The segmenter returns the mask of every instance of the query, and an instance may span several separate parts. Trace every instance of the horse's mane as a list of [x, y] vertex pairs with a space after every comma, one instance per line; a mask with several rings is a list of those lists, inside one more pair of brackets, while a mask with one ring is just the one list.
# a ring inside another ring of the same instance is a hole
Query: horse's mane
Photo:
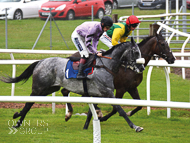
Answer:
[[145, 38], [137, 45], [140, 47], [144, 45], [145, 43], [153, 37], [155, 36], [150, 36]]
[[105, 52], [102, 53], [103, 56], [109, 54], [111, 54], [115, 48], [123, 47], [123, 45], [130, 43], [128, 42], [125, 42], [118, 44], [114, 46], [110, 49]]

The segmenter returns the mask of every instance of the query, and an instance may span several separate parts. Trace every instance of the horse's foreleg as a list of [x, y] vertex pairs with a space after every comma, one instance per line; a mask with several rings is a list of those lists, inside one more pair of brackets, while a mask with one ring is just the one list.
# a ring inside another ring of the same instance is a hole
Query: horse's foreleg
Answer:
[[65, 121], [67, 121], [72, 117], [73, 111], [72, 105], [70, 103], [66, 103], [66, 104], [68, 108], [68, 112], [65, 116]]
[[[132, 98], [135, 99], [139, 99], [140, 101], [140, 98], [137, 88], [133, 88], [135, 89], [132, 89], [128, 91]], [[139, 106], [137, 107], [133, 110], [128, 112], [127, 115], [130, 116], [131, 116], [137, 112], [142, 109], [142, 106]]]
[[[68, 111], [68, 112], [65, 116], [65, 121], [67, 121], [72, 117], [73, 109], [71, 103], [67, 103]], [[68, 98], [68, 94], [70, 93], [70, 91], [64, 88], [61, 90], [61, 92], [63, 96], [67, 96]]]
[[143, 128], [135, 125], [136, 124], [133, 124], [131, 120], [130, 120], [125, 112], [121, 107], [120, 105], [112, 105], [115, 109], [116, 107], [116, 109], [121, 117], [122, 115], [125, 120], [126, 120], [130, 127], [136, 130], [136, 132], [139, 132], [143, 130]]
[[89, 124], [92, 117], [92, 113], [90, 109], [90, 107], [87, 115], [87, 118], [84, 126], [83, 129], [88, 129]]
[[13, 116], [13, 119], [15, 119], [20, 116], [22, 117], [17, 121], [17, 122], [16, 126], [12, 126], [15, 128], [16, 128], [20, 127], [27, 113], [31, 108], [34, 103], [26, 103], [23, 109], [21, 109], [23, 110], [19, 112], [21, 113], [16, 112]]

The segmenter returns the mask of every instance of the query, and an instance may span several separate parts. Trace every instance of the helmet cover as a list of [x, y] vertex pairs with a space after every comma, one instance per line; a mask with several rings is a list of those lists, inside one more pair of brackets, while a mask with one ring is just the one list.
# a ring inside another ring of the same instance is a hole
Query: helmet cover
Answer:
[[137, 24], [141, 23], [137, 17], [133, 15], [132, 15], [128, 17], [126, 21], [126, 24], [129, 25], [133, 24]]
[[101, 26], [104, 27], [111, 27], [113, 24], [113, 20], [108, 16], [104, 16], [101, 20]]

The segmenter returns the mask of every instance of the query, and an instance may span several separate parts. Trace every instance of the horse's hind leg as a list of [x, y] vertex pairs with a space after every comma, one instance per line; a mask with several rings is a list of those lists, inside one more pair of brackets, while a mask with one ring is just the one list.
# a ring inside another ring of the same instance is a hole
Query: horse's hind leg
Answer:
[[[131, 89], [128, 91], [132, 98], [135, 99], [139, 99], [140, 101], [140, 98], [137, 88], [133, 89]], [[142, 109], [142, 106], [139, 106], [137, 107], [133, 110], [128, 112], [127, 115], [130, 116], [131, 116], [137, 112]]]
[[[71, 103], [67, 103], [68, 108], [68, 112], [65, 116], [65, 121], [67, 121], [71, 118], [73, 111], [73, 109]], [[61, 90], [61, 92], [63, 96], [67, 96], [68, 98], [68, 94], [70, 93], [70, 91], [64, 88]]]
[[101, 122], [106, 121], [112, 116], [117, 113], [117, 110], [114, 106], [113, 109], [110, 113], [105, 116], [101, 118], [100, 119]]
[[[16, 112], [13, 116], [13, 119], [15, 119], [21, 116], [21, 117], [17, 122], [16, 126], [12, 126], [15, 128], [16, 128], [20, 127], [26, 115], [31, 108], [33, 106], [34, 102], [30, 103], [32, 102], [27, 102], [24, 107], [20, 112], [21, 113]], [[37, 96], [42, 95], [42, 96], [44, 95], [45, 96], [59, 90], [61, 88], [59, 87], [48, 87], [50, 88], [46, 88], [44, 89], [39, 91], [39, 90], [36, 89], [38, 88], [34, 88], [32, 89], [36, 92], [32, 92], [30, 96]], [[38, 90], [39, 94], [36, 94]], [[43, 89], [41, 88], [40, 88], [38, 89]]]
[[27, 113], [31, 108], [34, 103], [26, 103], [23, 109], [21, 109], [23, 110], [19, 112], [21, 113], [16, 112], [13, 116], [13, 119], [17, 119], [16, 118], [21, 116], [21, 117], [17, 122], [16, 126], [12, 126], [15, 128], [16, 128], [20, 127]]
[[124, 110], [122, 109], [120, 105], [112, 105], [115, 109], [116, 107], [117, 112], [118, 110], [119, 115], [124, 117], [125, 121], [126, 120], [130, 127], [135, 129], [137, 133], [138, 132], [139, 132], [143, 130], [143, 128], [138, 126], [134, 125], [128, 117]]
[[[117, 113], [117, 110], [114, 106], [112, 110], [109, 114], [108, 114], [105, 116], [101, 118], [100, 119], [101, 122], [106, 121], [112, 116]], [[118, 98], [122, 98], [124, 94], [126, 91], [124, 88], [119, 88], [121, 89], [116, 89], [116, 92], [115, 97]]]

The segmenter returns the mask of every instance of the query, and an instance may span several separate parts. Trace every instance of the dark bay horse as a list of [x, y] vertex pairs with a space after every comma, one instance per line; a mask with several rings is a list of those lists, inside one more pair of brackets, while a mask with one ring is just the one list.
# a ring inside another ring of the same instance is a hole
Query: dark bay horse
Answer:
[[[22, 80], [27, 81], [31, 75], [33, 75], [32, 92], [29, 96], [45, 96], [52, 93], [58, 91], [62, 86], [70, 91], [78, 94], [85, 95], [83, 88], [83, 81], [75, 79], [65, 79], [65, 70], [67, 63], [69, 59], [56, 57], [52, 57], [54, 58], [49, 58], [38, 61], [30, 65], [20, 76], [14, 78], [8, 77], [10, 76], [5, 77], [1, 77], [0, 80], [6, 83], [16, 83], [22, 81]], [[103, 65], [107, 68], [94, 68], [94, 73], [88, 76], [89, 80], [86, 81], [88, 89], [89, 96], [100, 97], [115, 98], [114, 93], [114, 88], [113, 77], [112, 73], [117, 73], [119, 70], [119, 68], [123, 62], [127, 61], [128, 57], [130, 56], [128, 51], [133, 48], [138, 46], [132, 38], [130, 42], [122, 43], [105, 52], [104, 55], [112, 59], [100, 58], [96, 58], [96, 66], [101, 66]], [[34, 103], [28, 102], [20, 112], [20, 113], [17, 112], [13, 115], [13, 119], [20, 117], [15, 128], [20, 127], [27, 113], [31, 108]], [[120, 116], [121, 116], [126, 120], [130, 127], [136, 130], [136, 132], [140, 132], [144, 128], [134, 125], [128, 117], [125, 112], [120, 105], [111, 105], [116, 109]], [[113, 72], [108, 72], [106, 69], [108, 69]]]
[[[162, 58], [168, 62], [168, 64], [173, 64], [175, 60], [175, 57], [174, 57], [170, 48], [168, 44], [165, 40], [161, 33], [157, 34], [155, 32], [155, 36], [150, 36], [145, 39], [138, 44], [139, 47], [141, 52], [142, 58], [144, 58], [145, 62], [144, 66], [145, 68], [150, 60], [154, 55], [155, 54]], [[140, 99], [139, 93], [137, 88], [142, 81], [143, 79], [143, 73], [137, 73], [130, 69], [126, 69], [126, 71], [125, 72], [125, 67], [124, 65], [119, 67], [119, 72], [115, 75], [114, 80], [114, 87], [116, 90], [115, 98], [123, 98], [125, 92], [129, 93], [133, 99]], [[114, 107], [113, 106], [113, 110], [107, 115], [101, 118], [100, 119], [99, 117], [100, 121], [105, 121], [117, 112], [116, 108]], [[83, 128], [83, 129], [87, 129], [91, 119], [92, 115], [91, 111], [89, 110], [87, 117], [86, 122]], [[69, 111], [65, 118], [66, 121], [70, 119], [71, 116], [73, 111], [72, 106], [68, 102], [68, 107]], [[131, 116], [135, 114], [138, 111], [142, 109], [142, 106], [138, 106], [133, 110], [128, 112], [126, 116]], [[62, 89], [61, 93], [62, 91], [63, 96], [68, 96], [69, 91], [66, 89]], [[95, 103], [95, 109], [99, 110], [99, 109]]]

